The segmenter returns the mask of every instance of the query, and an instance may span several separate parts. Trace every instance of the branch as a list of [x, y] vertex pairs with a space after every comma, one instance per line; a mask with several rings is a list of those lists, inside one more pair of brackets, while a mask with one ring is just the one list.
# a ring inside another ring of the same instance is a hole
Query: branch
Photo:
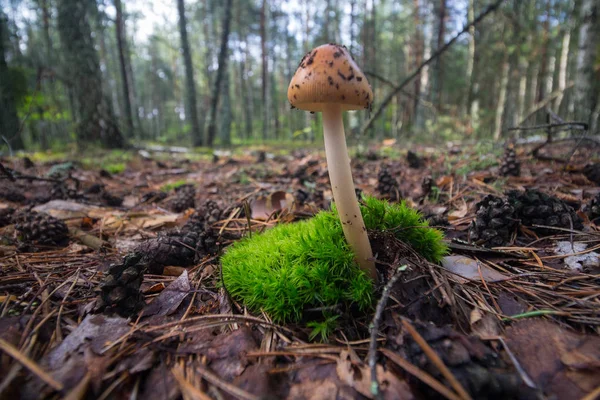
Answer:
[[414, 78], [418, 76], [424, 68], [445, 52], [460, 36], [468, 31], [470, 27], [477, 25], [481, 21], [500, 6], [504, 0], [498, 0], [492, 4], [471, 22], [465, 26], [462, 30], [433, 54], [430, 58], [425, 61], [399, 85], [395, 87], [385, 98], [382, 103], [369, 120], [365, 123], [361, 129], [361, 133], [365, 134], [366, 132], [377, 118], [381, 115], [383, 111], [393, 99], [395, 95], [411, 82]]

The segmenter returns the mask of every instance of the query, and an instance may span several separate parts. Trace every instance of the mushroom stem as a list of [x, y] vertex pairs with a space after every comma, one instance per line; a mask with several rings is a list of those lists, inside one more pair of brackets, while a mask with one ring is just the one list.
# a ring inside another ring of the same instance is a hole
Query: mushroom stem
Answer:
[[372, 251], [365, 226], [356, 196], [347, 148], [342, 116], [342, 109], [340, 104], [325, 104], [322, 111], [326, 157], [333, 195], [343, 229], [346, 240], [355, 254], [355, 258], [360, 267], [375, 281], [377, 281], [376, 269], [373, 260]]

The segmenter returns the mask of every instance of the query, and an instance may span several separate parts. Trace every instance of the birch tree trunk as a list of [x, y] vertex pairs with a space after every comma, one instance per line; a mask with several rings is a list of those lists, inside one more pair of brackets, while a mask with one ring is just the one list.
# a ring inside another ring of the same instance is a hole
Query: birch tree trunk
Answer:
[[495, 142], [501, 138], [503, 119], [508, 84], [508, 80], [510, 69], [510, 63], [506, 59], [502, 66], [500, 85], [499, 89], [498, 102], [496, 106], [494, 128], [494, 135], [493, 135]]
[[567, 27], [563, 35], [560, 55], [559, 62], [559, 68], [557, 80], [557, 89], [561, 92], [554, 102], [553, 108], [556, 112], [560, 114], [560, 110], [561, 106], [564, 96], [564, 91], [566, 86], [566, 82], [568, 61], [569, 50], [570, 46], [571, 34], [571, 28], [567, 22]]

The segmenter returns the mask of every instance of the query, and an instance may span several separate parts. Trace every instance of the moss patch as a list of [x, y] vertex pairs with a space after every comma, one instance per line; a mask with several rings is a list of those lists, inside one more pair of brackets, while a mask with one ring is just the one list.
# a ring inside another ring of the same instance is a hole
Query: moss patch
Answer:
[[[282, 224], [262, 234], [256, 234], [232, 245], [221, 259], [223, 282], [232, 297], [243, 302], [249, 309], [255, 312], [262, 310], [279, 323], [301, 320], [304, 309], [314, 307], [324, 307], [343, 303], [366, 312], [373, 304], [373, 285], [367, 275], [359, 269], [347, 244], [336, 211], [322, 211], [310, 220], [289, 224]], [[428, 260], [437, 261], [447, 252], [442, 240], [443, 236], [441, 232], [427, 226], [427, 222], [422, 221], [419, 213], [404, 204], [392, 204], [373, 198], [365, 198], [361, 210], [367, 229], [392, 230], [396, 237], [410, 245]]]

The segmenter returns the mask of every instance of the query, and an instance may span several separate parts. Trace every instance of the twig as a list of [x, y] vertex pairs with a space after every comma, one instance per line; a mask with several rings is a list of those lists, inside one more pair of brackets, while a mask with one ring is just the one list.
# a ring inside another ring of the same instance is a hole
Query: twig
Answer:
[[409, 362], [397, 354], [388, 349], [384, 348], [380, 351], [387, 357], [407, 372], [415, 377], [448, 399], [453, 400], [460, 400], [460, 397], [447, 388], [437, 380], [426, 372]]
[[407, 264], [397, 267], [393, 275], [384, 287], [382, 295], [377, 305], [375, 314], [370, 327], [370, 343], [368, 357], [368, 362], [371, 372], [371, 392], [376, 398], [380, 398], [381, 394], [379, 391], [379, 386], [377, 378], [376, 360], [377, 350], [377, 337], [383, 313], [392, 288], [400, 277], [402, 272], [404, 272], [407, 268]]
[[402, 90], [406, 86], [416, 77], [420, 74], [424, 67], [430, 64], [451, 47], [453, 43], [457, 41], [459, 37], [468, 32], [469, 28], [476, 25], [501, 5], [504, 0], [498, 0], [489, 6], [478, 16], [471, 22], [463, 27], [463, 29], [439, 49], [429, 58], [425, 61], [414, 71], [399, 85], [394, 88], [385, 98], [379, 107], [374, 113], [372, 117], [365, 123], [361, 129], [361, 133], [365, 134], [377, 118], [381, 115], [383, 111], [392, 100], [396, 94]]
[[429, 345], [425, 340], [410, 323], [406, 318], [402, 318], [403, 327], [407, 330], [414, 340], [421, 348], [430, 361], [434, 364], [460, 397], [462, 400], [470, 400], [471, 397], [461, 384], [447, 367], [442, 360], [437, 354]]
[[63, 389], [63, 385], [43, 370], [32, 360], [23, 354], [16, 348], [12, 345], [4, 340], [0, 338], [0, 350], [1, 350], [13, 358], [51, 387], [59, 392]]

